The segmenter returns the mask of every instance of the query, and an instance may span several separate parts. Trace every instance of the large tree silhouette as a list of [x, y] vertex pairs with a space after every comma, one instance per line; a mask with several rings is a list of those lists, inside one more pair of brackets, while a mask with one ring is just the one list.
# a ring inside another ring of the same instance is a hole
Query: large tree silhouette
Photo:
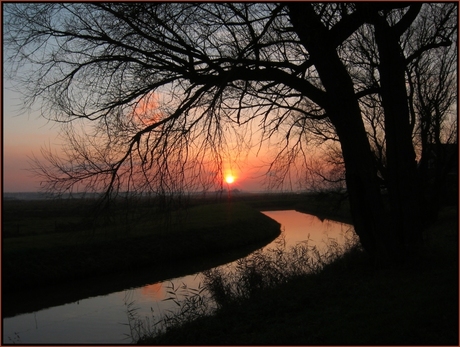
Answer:
[[[280, 149], [289, 157], [290, 148], [300, 145], [312, 121], [328, 124], [339, 141], [346, 171], [345, 177], [355, 229], [364, 248], [378, 261], [401, 261], [409, 254], [416, 253], [421, 243], [420, 199], [406, 74], [408, 63], [454, 41], [457, 25], [457, 4], [387, 3], [295, 3], [124, 3], [4, 4], [5, 41], [13, 72], [20, 66], [26, 71], [25, 75], [16, 75], [17, 86], [28, 91], [28, 104], [40, 99], [44, 116], [65, 124], [68, 143], [64, 157], [48, 156], [51, 165], [38, 165], [50, 189], [62, 191], [77, 185], [111, 194], [119, 190], [164, 192], [185, 190], [216, 181], [212, 174], [219, 171], [225, 146], [236, 137], [258, 126], [261, 144], [281, 131], [286, 145]], [[384, 118], [386, 175], [389, 197], [389, 208], [383, 201], [376, 162], [363, 119], [362, 98], [374, 95], [381, 106]], [[358, 64], [349, 57], [365, 37], [374, 45]], [[403, 47], [401, 38], [409, 31], [421, 30], [420, 21], [425, 23], [424, 39]], [[372, 78], [362, 78], [372, 65]], [[428, 11], [434, 15], [420, 16]]]

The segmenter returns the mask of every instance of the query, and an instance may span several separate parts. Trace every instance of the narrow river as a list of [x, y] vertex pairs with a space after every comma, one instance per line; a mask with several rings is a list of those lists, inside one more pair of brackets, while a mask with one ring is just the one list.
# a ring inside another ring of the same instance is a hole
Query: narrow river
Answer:
[[[172, 286], [176, 289], [185, 286], [189, 288], [198, 288], [202, 278], [199, 273], [156, 283], [152, 283], [139, 287], [116, 292], [106, 295], [89, 298], [68, 304], [52, 307], [34, 312], [3, 319], [3, 344], [127, 344], [132, 343], [128, 317], [128, 310], [135, 309], [137, 317], [157, 317], [168, 310], [173, 310], [178, 306], [171, 300], [164, 300], [169, 297], [167, 292]], [[309, 238], [309, 245], [314, 245], [319, 249], [325, 249], [327, 240], [333, 238], [339, 245], [345, 242], [346, 234], [350, 232], [352, 226], [328, 220], [321, 220], [314, 216], [290, 210], [283, 211], [268, 211], [262, 212], [281, 224], [287, 248]], [[269, 248], [275, 244], [276, 240], [264, 247]]]

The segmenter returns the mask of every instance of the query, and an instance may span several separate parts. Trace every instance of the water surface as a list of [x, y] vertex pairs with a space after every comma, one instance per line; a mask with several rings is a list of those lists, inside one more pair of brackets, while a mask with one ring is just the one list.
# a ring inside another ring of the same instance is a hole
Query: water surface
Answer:
[[[181, 287], [196, 288], [200, 285], [201, 278], [199, 273], [156, 283], [148, 283], [139, 287], [121, 291], [117, 291], [107, 295], [92, 297], [63, 305], [51, 307], [34, 312], [3, 319], [3, 344], [15, 343], [24, 344], [124, 344], [131, 343], [128, 310], [135, 309], [137, 317], [158, 317], [167, 310], [174, 310], [177, 306], [172, 300], [163, 300], [169, 297], [167, 291], [173, 289], [181, 294]], [[345, 240], [345, 233], [351, 229], [349, 225], [328, 220], [322, 221], [314, 216], [290, 210], [284, 211], [267, 211], [263, 213], [281, 224], [287, 247], [291, 246], [308, 239], [310, 245], [315, 245], [319, 250], [324, 250], [329, 238], [335, 239], [338, 244], [342, 244]], [[265, 247], [271, 247], [276, 241]]]

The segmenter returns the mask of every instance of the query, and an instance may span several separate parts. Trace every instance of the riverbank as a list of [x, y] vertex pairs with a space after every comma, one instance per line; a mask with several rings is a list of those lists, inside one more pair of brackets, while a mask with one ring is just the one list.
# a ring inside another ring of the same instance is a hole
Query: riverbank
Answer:
[[447, 206], [442, 208], [438, 221], [427, 228], [424, 234], [425, 252], [422, 258], [412, 264], [398, 268], [377, 270], [370, 266], [365, 254], [355, 249], [326, 267], [319, 273], [299, 277], [277, 287], [264, 290], [250, 299], [242, 299], [220, 309], [213, 316], [204, 316], [180, 326], [169, 328], [166, 333], [155, 337], [147, 337], [139, 342], [143, 344], [202, 345], [216, 344], [245, 345], [259, 344], [280, 345], [458, 345], [458, 206]]
[[[135, 216], [127, 219], [116, 216], [110, 221], [95, 227], [85, 223], [80, 214], [85, 214], [82, 201], [65, 206], [54, 201], [7, 201], [3, 206], [3, 259], [2, 268], [3, 314], [9, 315], [36, 310], [51, 304], [55, 305], [78, 300], [84, 297], [104, 294], [112, 291], [166, 279], [204, 270], [237, 259], [270, 242], [280, 234], [280, 225], [256, 210], [244, 204], [227, 202], [195, 206], [167, 214], [148, 215], [143, 211], [137, 211]], [[24, 300], [24, 293], [32, 291], [34, 300]]]

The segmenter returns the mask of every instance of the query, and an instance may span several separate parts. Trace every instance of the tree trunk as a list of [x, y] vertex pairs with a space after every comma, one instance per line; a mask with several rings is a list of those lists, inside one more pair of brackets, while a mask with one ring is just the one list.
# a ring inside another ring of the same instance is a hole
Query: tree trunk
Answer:
[[347, 189], [349, 195], [351, 211], [356, 232], [359, 236], [363, 246], [374, 258], [378, 264], [399, 263], [403, 257], [403, 248], [397, 237], [396, 229], [393, 228], [383, 201], [373, 155], [370, 146], [362, 119], [360, 109], [354, 94], [352, 82], [343, 65], [337, 65], [337, 69], [332, 69], [329, 63], [327, 68], [321, 73], [321, 77], [331, 98], [330, 106], [327, 111], [339, 137], [345, 164]]
[[402, 254], [402, 248], [388, 220], [380, 192], [376, 169], [371, 149], [362, 119], [358, 102], [354, 94], [353, 82], [336, 51], [335, 45], [329, 41], [330, 37], [312, 9], [310, 4], [290, 5], [290, 14], [292, 23], [304, 45], [310, 54], [327, 94], [327, 99], [326, 111], [336, 129], [341, 145], [346, 171], [346, 181], [354, 227], [365, 250], [374, 257], [377, 262], [384, 263], [400, 261]]
[[420, 207], [421, 198], [418, 179], [415, 151], [413, 147], [405, 77], [405, 59], [399, 44], [399, 35], [393, 32], [384, 19], [375, 22], [375, 37], [379, 52], [380, 62], [379, 67], [381, 96], [385, 117], [385, 126], [388, 188], [390, 200], [391, 228], [396, 231], [398, 242], [402, 244], [407, 257], [417, 252], [422, 242]]

